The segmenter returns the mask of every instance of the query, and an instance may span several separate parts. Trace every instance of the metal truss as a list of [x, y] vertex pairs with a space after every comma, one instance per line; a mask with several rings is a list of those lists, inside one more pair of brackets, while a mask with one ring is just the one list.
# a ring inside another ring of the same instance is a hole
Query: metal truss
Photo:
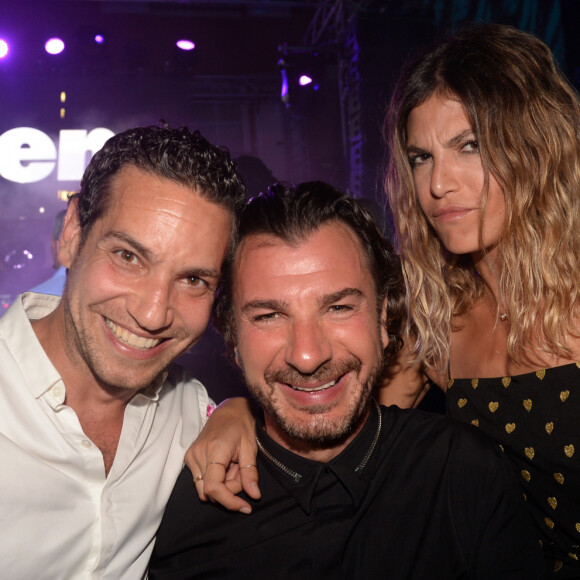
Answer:
[[354, 198], [363, 197], [363, 177], [364, 171], [362, 120], [362, 111], [360, 91], [359, 48], [356, 23], [358, 14], [369, 9], [374, 2], [370, 0], [351, 1], [347, 0], [329, 0], [322, 3], [313, 17], [306, 34], [305, 42], [311, 46], [318, 47], [334, 46], [337, 54], [340, 103], [344, 157], [349, 169], [348, 176], [348, 191]]

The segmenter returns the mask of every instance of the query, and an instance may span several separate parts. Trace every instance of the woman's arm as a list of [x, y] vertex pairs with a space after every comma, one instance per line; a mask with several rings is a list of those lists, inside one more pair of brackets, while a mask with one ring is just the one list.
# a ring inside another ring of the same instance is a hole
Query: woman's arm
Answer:
[[379, 403], [386, 406], [395, 405], [401, 408], [416, 408], [429, 389], [429, 380], [423, 369], [422, 365], [410, 363], [412, 356], [405, 342], [405, 344], [394, 360], [389, 364], [376, 392], [376, 397]]

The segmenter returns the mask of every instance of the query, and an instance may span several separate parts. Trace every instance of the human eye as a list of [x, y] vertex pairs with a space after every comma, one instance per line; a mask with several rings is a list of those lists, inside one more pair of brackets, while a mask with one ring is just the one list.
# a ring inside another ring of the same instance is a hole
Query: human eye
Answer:
[[182, 280], [183, 285], [184, 284], [187, 292], [192, 296], [200, 297], [205, 296], [210, 292], [215, 293], [217, 281], [214, 282], [211, 278], [207, 279], [194, 274], [186, 275]]
[[268, 312], [256, 314], [252, 316], [252, 321], [255, 323], [267, 323], [276, 320], [280, 316], [278, 312], [272, 311], [274, 312]]
[[121, 261], [127, 264], [138, 264], [139, 260], [136, 254], [129, 250], [123, 249], [115, 251], [115, 255], [119, 257]]
[[477, 140], [471, 140], [462, 144], [461, 151], [467, 153], [479, 153], [479, 145]]
[[431, 156], [426, 153], [422, 153], [424, 154], [417, 154], [409, 155], [409, 162], [412, 169], [421, 165], [425, 163], [429, 160]]
[[342, 316], [349, 315], [354, 309], [354, 305], [341, 303], [339, 304], [333, 304], [329, 306], [328, 311], [331, 314]]
[[191, 275], [193, 276], [189, 276], [185, 279], [187, 284], [193, 288], [204, 288], [209, 287], [209, 285], [206, 281], [201, 278], [197, 276]]
[[352, 306], [345, 304], [334, 304], [329, 307], [329, 311], [338, 312], [352, 310]]

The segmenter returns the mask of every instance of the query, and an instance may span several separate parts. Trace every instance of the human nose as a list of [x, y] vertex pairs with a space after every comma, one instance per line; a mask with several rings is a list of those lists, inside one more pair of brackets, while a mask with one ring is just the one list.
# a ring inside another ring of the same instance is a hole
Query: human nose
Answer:
[[299, 371], [304, 374], [309, 374], [313, 373], [321, 366], [332, 359], [332, 345], [325, 331], [317, 321], [303, 321], [294, 323], [290, 331], [290, 335], [285, 352], [285, 362]]
[[449, 192], [454, 191], [457, 187], [458, 183], [454, 169], [452, 164], [444, 159], [440, 158], [438, 159], [434, 159], [433, 162], [430, 187], [432, 195], [437, 198], [444, 198]]
[[174, 317], [174, 311], [172, 303], [172, 292], [171, 285], [168, 283], [156, 278], [146, 280], [140, 279], [137, 286], [127, 300], [127, 308], [130, 315], [139, 325], [140, 327], [149, 331], [158, 331], [171, 325]]

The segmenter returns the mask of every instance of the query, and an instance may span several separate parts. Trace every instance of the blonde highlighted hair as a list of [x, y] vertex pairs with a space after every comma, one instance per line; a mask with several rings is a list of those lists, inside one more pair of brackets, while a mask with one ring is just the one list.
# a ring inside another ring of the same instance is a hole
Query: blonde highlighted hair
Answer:
[[508, 26], [485, 24], [468, 27], [416, 61], [402, 73], [392, 98], [384, 127], [390, 154], [385, 188], [394, 218], [398, 248], [401, 254], [406, 284], [409, 331], [415, 339], [414, 351], [419, 361], [440, 371], [447, 365], [453, 318], [465, 312], [484, 296], [485, 288], [469, 255], [453, 255], [446, 250], [424, 216], [417, 200], [407, 150], [407, 122], [410, 112], [435, 94], [457, 99], [462, 103], [478, 140], [485, 174], [483, 201], [485, 206], [490, 173], [500, 184], [505, 194], [506, 215], [503, 233], [498, 244], [500, 294], [510, 320], [507, 352], [516, 362], [527, 349], [538, 349], [558, 355], [570, 355], [566, 337], [579, 334], [574, 318], [578, 313], [580, 278], [578, 264], [580, 248], [580, 108], [577, 95], [558, 68], [548, 47], [536, 37]]

